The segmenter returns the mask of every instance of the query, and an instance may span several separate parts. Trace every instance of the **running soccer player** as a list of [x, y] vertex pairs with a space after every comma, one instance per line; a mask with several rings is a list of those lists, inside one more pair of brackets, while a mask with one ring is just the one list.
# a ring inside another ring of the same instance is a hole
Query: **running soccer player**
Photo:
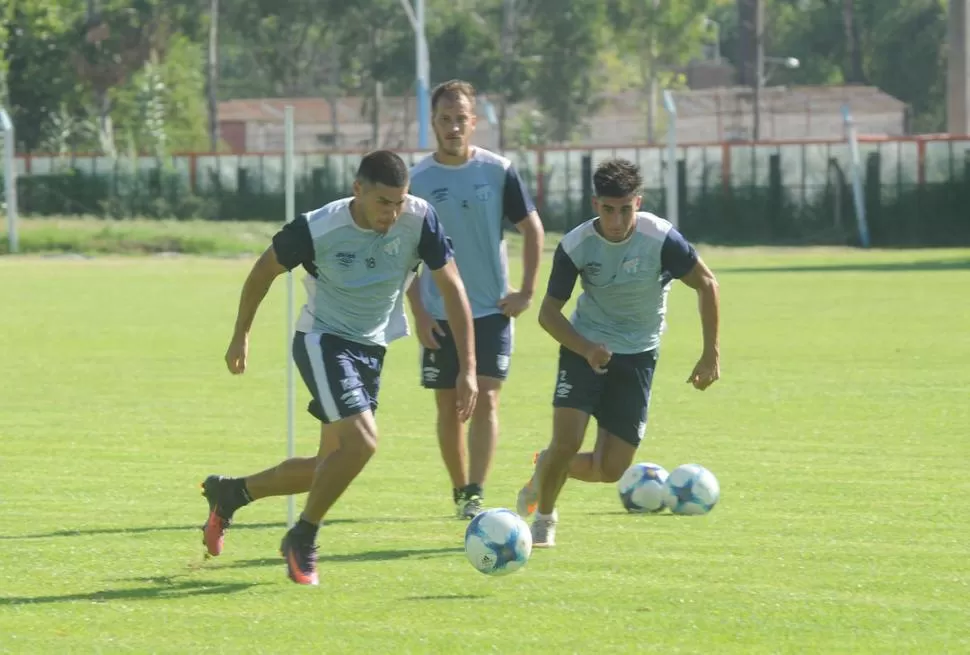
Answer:
[[250, 328], [262, 300], [276, 277], [301, 265], [306, 271], [307, 296], [292, 343], [294, 360], [312, 398], [307, 410], [321, 422], [320, 448], [316, 457], [289, 459], [269, 469], [245, 478], [207, 477], [202, 490], [209, 504], [209, 517], [203, 529], [203, 540], [209, 555], [219, 555], [235, 511], [257, 498], [309, 491], [300, 519], [283, 537], [280, 549], [293, 582], [318, 585], [316, 535], [322, 519], [375, 453], [378, 433], [375, 419], [383, 360], [387, 343], [404, 334], [403, 294], [413, 270], [422, 261], [442, 294], [444, 308], [455, 339], [458, 362], [454, 413], [459, 421], [466, 421], [474, 410], [478, 394], [472, 317], [467, 297], [454, 261], [452, 248], [431, 204], [408, 194], [409, 172], [401, 157], [389, 151], [375, 151], [362, 158], [354, 184], [354, 194], [295, 219], [280, 230], [250, 272], [242, 291], [234, 332], [225, 357], [230, 372], [241, 375], [246, 369]]
[[[651, 386], [657, 361], [671, 280], [678, 279], [697, 292], [703, 336], [703, 351], [687, 382], [702, 391], [719, 379], [719, 295], [716, 277], [680, 233], [668, 221], [640, 210], [642, 178], [638, 166], [619, 158], [598, 165], [594, 175], [594, 208], [599, 214], [566, 234], [555, 251], [553, 267], [539, 314], [539, 323], [561, 345], [554, 389], [553, 435], [549, 446], [537, 457], [535, 473], [518, 495], [517, 510], [524, 517], [536, 511], [532, 529], [534, 547], [554, 547], [557, 522], [556, 501], [567, 478], [590, 482], [616, 482], [631, 464], [646, 428]], [[597, 420], [597, 437], [593, 451], [579, 453], [591, 416]], [[578, 277], [583, 288], [570, 321], [561, 311], [572, 294]]]

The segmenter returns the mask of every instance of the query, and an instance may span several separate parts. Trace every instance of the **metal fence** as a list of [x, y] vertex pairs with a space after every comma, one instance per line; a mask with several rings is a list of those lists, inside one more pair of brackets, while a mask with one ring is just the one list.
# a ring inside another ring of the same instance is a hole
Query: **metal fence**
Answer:
[[[79, 213], [119, 215], [138, 213], [137, 207], [153, 206], [164, 214], [163, 198], [200, 200], [183, 211], [215, 219], [281, 219], [283, 208], [283, 153], [216, 154], [188, 153], [164, 157], [113, 158], [83, 155], [17, 157], [16, 166], [25, 188], [20, 201], [24, 214]], [[793, 227], [788, 236], [774, 234], [775, 240], [798, 240], [848, 223], [839, 214], [852, 211], [845, 182], [850, 166], [849, 146], [843, 141], [796, 141], [764, 143], [720, 143], [678, 147], [682, 224], [703, 225], [730, 236], [731, 215], [746, 212], [760, 213], [764, 222], [783, 220]], [[547, 229], [564, 230], [590, 216], [590, 170], [609, 157], [623, 157], [640, 164], [645, 180], [645, 206], [662, 215], [667, 155], [665, 147], [632, 146], [605, 148], [541, 148], [505, 152], [530, 185]], [[860, 148], [865, 166], [867, 201], [877, 214], [911, 193], [959, 194], [970, 188], [970, 138], [922, 138], [861, 141]], [[295, 165], [298, 191], [298, 211], [308, 210], [349, 193], [361, 152], [297, 153]], [[970, 204], [958, 204], [955, 197], [946, 219], [960, 225], [970, 222]], [[400, 154], [412, 165], [430, 153], [409, 150]]]

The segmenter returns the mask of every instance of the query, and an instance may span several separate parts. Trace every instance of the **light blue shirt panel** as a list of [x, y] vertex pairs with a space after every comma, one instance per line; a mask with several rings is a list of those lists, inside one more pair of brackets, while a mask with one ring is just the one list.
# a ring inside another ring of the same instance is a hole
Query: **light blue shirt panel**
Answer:
[[[503, 220], [505, 211], [504, 190], [510, 161], [484, 149], [476, 148], [471, 159], [461, 166], [447, 166], [438, 163], [430, 156], [417, 164], [412, 171], [410, 192], [433, 205], [447, 235], [452, 241], [457, 265], [475, 318], [500, 313], [497, 302], [506, 295], [508, 284], [508, 267], [506, 245], [503, 234]], [[419, 279], [422, 302], [432, 317], [441, 320], [445, 318], [444, 305], [441, 295], [425, 267]]]
[[317, 278], [307, 274], [304, 280], [308, 300], [298, 321], [297, 330], [329, 333], [360, 343], [385, 346], [391, 341], [408, 333], [402, 298], [410, 274], [420, 260], [418, 249], [429, 206], [421, 199], [411, 196], [406, 199], [404, 211], [385, 235], [358, 227], [349, 211], [350, 198], [340, 199], [306, 215], [313, 241]]
[[637, 218], [637, 225], [632, 235], [622, 243], [610, 242], [597, 233], [592, 219], [576, 227], [563, 238], [561, 245], [579, 271], [582, 290], [570, 321], [579, 333], [591, 341], [604, 344], [613, 352], [619, 354], [633, 354], [657, 348], [664, 328], [670, 280], [662, 270], [661, 251], [671, 224], [665, 220], [642, 211]]

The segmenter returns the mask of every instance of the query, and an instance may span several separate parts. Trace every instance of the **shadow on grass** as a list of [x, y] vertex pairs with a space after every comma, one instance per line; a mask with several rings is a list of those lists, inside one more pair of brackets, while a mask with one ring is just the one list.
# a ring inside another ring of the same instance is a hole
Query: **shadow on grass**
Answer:
[[658, 512], [631, 512], [624, 510], [617, 510], [615, 511], [606, 511], [586, 512], [585, 515], [590, 516], [617, 516], [640, 517], [645, 517], [662, 518], [660, 517], [674, 518], [680, 516], [665, 510]]
[[98, 603], [123, 600], [124, 601], [166, 599], [177, 599], [194, 596], [221, 595], [243, 591], [258, 584], [250, 582], [209, 582], [201, 580], [176, 580], [170, 577], [144, 579], [153, 583], [151, 586], [121, 589], [107, 589], [93, 592], [25, 597], [0, 597], [0, 606], [59, 603], [84, 601]]
[[[320, 564], [333, 563], [385, 561], [407, 559], [417, 560], [465, 552], [463, 547], [449, 547], [447, 548], [415, 549], [398, 549], [369, 551], [332, 555], [322, 554], [317, 557]], [[279, 557], [267, 558], [269, 557], [234, 561], [214, 568], [240, 568], [264, 566], [283, 566], [283, 559]]]
[[[161, 532], [200, 531], [202, 526], [201, 520], [198, 524], [175, 526], [146, 526], [107, 528], [75, 529], [65, 529], [48, 532], [19, 535], [0, 535], [0, 540], [37, 539], [99, 535], [128, 535]], [[410, 517], [377, 517], [362, 519], [343, 518], [324, 521], [323, 527], [345, 524], [366, 524], [420, 522], [433, 519]], [[239, 522], [232, 525], [230, 531], [267, 529], [272, 528], [282, 530], [286, 528], [285, 522], [248, 523]]]
[[746, 267], [725, 266], [718, 269], [718, 272], [729, 273], [788, 273], [811, 272], [894, 272], [917, 271], [942, 271], [965, 270], [970, 269], [970, 259], [952, 259], [948, 260], [902, 262], [876, 262], [868, 263], [864, 262], [817, 264]]
[[403, 600], [416, 601], [455, 600], [477, 600], [486, 599], [487, 596], [480, 594], [452, 594], [450, 595], [437, 595], [415, 596], [407, 597]]

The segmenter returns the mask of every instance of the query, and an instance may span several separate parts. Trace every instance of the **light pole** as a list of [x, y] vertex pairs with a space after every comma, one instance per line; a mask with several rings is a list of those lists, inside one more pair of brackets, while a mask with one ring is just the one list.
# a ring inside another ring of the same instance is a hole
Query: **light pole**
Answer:
[[[800, 61], [794, 57], [781, 57], [763, 56], [759, 58], [759, 64], [756, 68], [755, 73], [756, 77], [753, 96], [753, 140], [756, 141], [760, 138], [760, 99], [762, 87], [766, 85], [772, 74], [779, 65], [789, 69], [797, 69], [800, 65]], [[766, 75], [764, 68], [765, 63], [776, 64]]]
[[410, 0], [400, 0], [415, 34], [416, 62], [416, 88], [418, 135], [418, 146], [422, 149], [428, 148], [428, 132], [430, 124], [430, 109], [429, 84], [430, 68], [425, 28], [426, 24], [425, 0], [414, 0], [414, 8], [410, 5]]
[[721, 62], [721, 27], [719, 22], [713, 20], [706, 16], [703, 17], [703, 22], [705, 29], [713, 29], [715, 40], [715, 52], [714, 59], [715, 63], [720, 64]]

